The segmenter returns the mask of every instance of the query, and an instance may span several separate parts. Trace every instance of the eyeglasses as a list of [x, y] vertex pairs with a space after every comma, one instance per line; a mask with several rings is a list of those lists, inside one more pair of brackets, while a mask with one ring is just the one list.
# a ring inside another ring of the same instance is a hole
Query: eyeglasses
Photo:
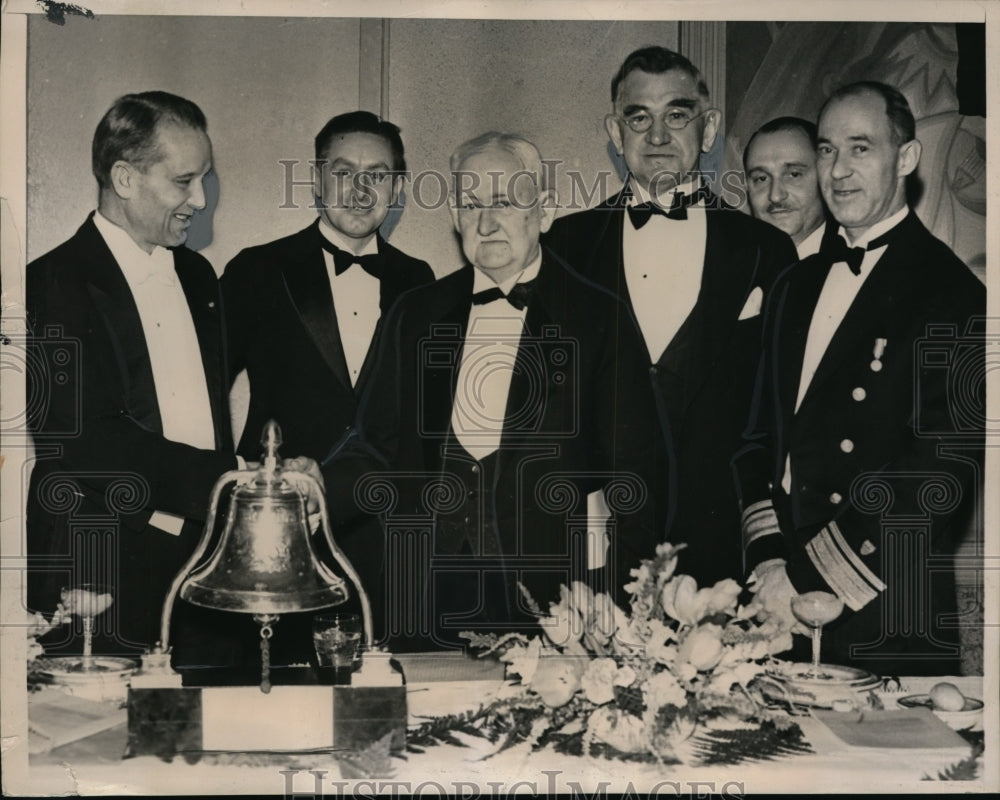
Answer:
[[[681, 130], [685, 128], [696, 119], [715, 109], [707, 109], [697, 114], [693, 114], [691, 110], [683, 108], [671, 108], [663, 114], [662, 119], [665, 126], [672, 130]], [[653, 115], [646, 111], [638, 111], [622, 118], [631, 130], [637, 133], [643, 133], [649, 130], [653, 124]]]

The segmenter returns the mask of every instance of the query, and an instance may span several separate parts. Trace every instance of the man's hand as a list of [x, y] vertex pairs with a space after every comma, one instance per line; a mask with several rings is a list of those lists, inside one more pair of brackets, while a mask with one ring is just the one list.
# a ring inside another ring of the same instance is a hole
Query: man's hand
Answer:
[[791, 599], [798, 594], [788, 577], [784, 559], [774, 559], [760, 565], [755, 571], [756, 579], [749, 588], [755, 595], [753, 604], [757, 609], [757, 619], [761, 622], [771, 621], [777, 623], [780, 630], [786, 630], [808, 636], [809, 630], [796, 619], [791, 609]]
[[[303, 473], [315, 479], [322, 490], [324, 486], [324, 480], [318, 464], [314, 459], [301, 456], [284, 460], [283, 467], [286, 472], [290, 471]], [[315, 487], [311, 482], [301, 481], [293, 481], [293, 486], [307, 496], [307, 512], [311, 515], [318, 514], [320, 507], [320, 502]]]

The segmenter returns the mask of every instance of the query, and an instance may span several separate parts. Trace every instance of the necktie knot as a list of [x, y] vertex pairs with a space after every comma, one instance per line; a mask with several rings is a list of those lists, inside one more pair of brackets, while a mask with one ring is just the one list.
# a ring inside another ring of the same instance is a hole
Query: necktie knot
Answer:
[[675, 192], [669, 209], [665, 209], [658, 205], [648, 202], [628, 206], [627, 209], [631, 223], [636, 230], [642, 228], [654, 214], [669, 219], [682, 221], [688, 219], [687, 208], [710, 198], [710, 193], [707, 186], [702, 186], [690, 194]]
[[381, 256], [377, 253], [359, 256], [343, 250], [330, 242], [321, 235], [321, 246], [333, 257], [335, 274], [339, 276], [356, 263], [366, 272], [377, 279], [381, 280], [382, 272]]
[[512, 306], [519, 311], [525, 309], [530, 299], [534, 284], [534, 280], [515, 284], [506, 296], [498, 285], [473, 294], [472, 301], [474, 305], [482, 305], [499, 300], [504, 299]]

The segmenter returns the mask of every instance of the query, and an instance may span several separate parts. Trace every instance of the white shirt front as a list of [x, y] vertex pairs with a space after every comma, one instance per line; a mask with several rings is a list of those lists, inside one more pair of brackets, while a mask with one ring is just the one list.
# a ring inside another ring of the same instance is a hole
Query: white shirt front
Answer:
[[[819, 365], [832, 339], [865, 282], [888, 247], [886, 245], [865, 252], [858, 275], [853, 274], [846, 262], [838, 262], [832, 265], [815, 306], [807, 336], [795, 408], [797, 412]], [[850, 246], [864, 247], [870, 242], [892, 229], [904, 219], [908, 212], [908, 207], [904, 206], [898, 212], [874, 225]], [[790, 491], [791, 481], [790, 456], [787, 460], [782, 485], [786, 492]], [[838, 233], [846, 240], [845, 229], [841, 226]]]
[[[465, 450], [479, 461], [498, 449], [502, 435], [508, 395], [527, 309], [517, 309], [503, 298], [490, 302], [471, 306], [456, 387], [451, 420], [452, 429]], [[533, 280], [540, 271], [541, 253], [522, 272], [498, 285], [505, 295], [518, 283]], [[474, 269], [473, 294], [498, 286], [488, 275], [478, 269]]]
[[[624, 271], [631, 301], [652, 362], [658, 360], [694, 307], [700, 291], [707, 239], [707, 222], [704, 203], [688, 206], [688, 220], [674, 220], [655, 214], [637, 231], [627, 216], [623, 221], [623, 249]], [[674, 192], [690, 194], [698, 189], [698, 183], [689, 181], [660, 199], [664, 208], [669, 209]], [[648, 193], [633, 181], [633, 194], [629, 206], [649, 202]]]
[[[380, 315], [380, 281], [356, 263], [339, 275], [336, 274], [332, 253], [323, 250], [339, 332], [352, 386], [356, 384], [369, 350]], [[344, 237], [321, 218], [319, 228], [320, 232], [330, 243], [349, 253], [353, 252]], [[378, 254], [376, 236], [373, 236], [358, 255]]]
[[[94, 216], [94, 222], [125, 277], [139, 313], [149, 357], [164, 438], [201, 449], [214, 450], [216, 445], [209, 394], [199, 344], [187, 300], [174, 268], [174, 254], [158, 246], [149, 255], [138, 246], [126, 231], [97, 212]], [[157, 510], [149, 523], [170, 533], [179, 534], [183, 518]]]

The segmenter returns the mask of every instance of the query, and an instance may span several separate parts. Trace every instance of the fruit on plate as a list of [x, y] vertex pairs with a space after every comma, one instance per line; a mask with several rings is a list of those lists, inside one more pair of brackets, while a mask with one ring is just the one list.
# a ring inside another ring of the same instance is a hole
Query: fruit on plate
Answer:
[[939, 682], [930, 689], [929, 696], [935, 709], [945, 711], [960, 711], [965, 707], [966, 699], [962, 693], [954, 684], [946, 682]]

